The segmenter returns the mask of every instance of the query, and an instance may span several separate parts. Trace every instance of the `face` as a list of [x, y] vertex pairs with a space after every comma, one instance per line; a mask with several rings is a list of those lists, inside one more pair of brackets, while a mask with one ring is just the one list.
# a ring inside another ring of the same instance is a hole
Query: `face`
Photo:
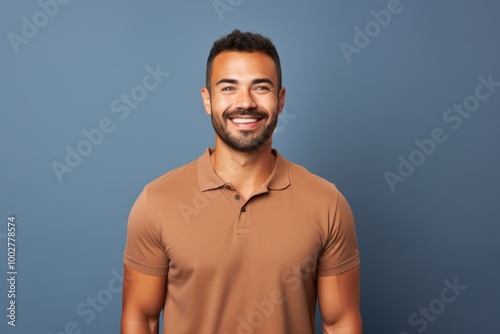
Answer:
[[275, 65], [271, 57], [260, 52], [251, 52], [225, 51], [216, 56], [213, 62], [210, 82], [211, 88], [210, 93], [207, 88], [202, 88], [202, 94], [205, 110], [210, 115], [218, 140], [233, 149], [242, 152], [251, 152], [265, 144], [271, 144], [272, 134], [277, 124], [278, 114], [283, 110], [286, 89], [282, 88], [278, 92], [278, 80]]

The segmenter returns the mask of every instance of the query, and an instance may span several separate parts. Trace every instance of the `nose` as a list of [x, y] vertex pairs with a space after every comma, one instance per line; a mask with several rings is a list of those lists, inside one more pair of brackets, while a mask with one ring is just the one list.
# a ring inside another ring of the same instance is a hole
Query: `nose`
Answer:
[[243, 89], [242, 89], [238, 91], [236, 98], [235, 108], [236, 107], [240, 109], [245, 109], [256, 108], [257, 105], [250, 91]]

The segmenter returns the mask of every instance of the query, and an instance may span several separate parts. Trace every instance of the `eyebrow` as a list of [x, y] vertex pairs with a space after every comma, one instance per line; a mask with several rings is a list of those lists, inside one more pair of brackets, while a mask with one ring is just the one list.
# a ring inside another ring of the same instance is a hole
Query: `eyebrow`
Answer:
[[[270, 79], [266, 78], [258, 78], [253, 80], [252, 80], [251, 84], [253, 85], [263, 83], [267, 83], [274, 87], [275, 86], [273, 82]], [[216, 86], [223, 83], [236, 84], [238, 84], [238, 81], [235, 79], [223, 78], [217, 82], [215, 86]]]

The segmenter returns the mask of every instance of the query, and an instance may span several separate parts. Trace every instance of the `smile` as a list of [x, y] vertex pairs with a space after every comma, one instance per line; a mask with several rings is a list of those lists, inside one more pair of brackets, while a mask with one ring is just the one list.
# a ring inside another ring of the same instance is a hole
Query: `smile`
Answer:
[[234, 121], [233, 122], [241, 124], [246, 123], [254, 123], [258, 121], [260, 119], [254, 118], [234, 118], [230, 120]]

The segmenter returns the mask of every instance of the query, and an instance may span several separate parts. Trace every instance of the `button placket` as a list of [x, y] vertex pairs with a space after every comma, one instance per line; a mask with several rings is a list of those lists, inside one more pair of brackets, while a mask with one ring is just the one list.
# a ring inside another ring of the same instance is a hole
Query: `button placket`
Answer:
[[250, 200], [246, 200], [248, 201], [241, 201], [240, 203], [241, 205], [238, 214], [238, 216], [236, 228], [236, 233], [240, 235], [250, 235], [251, 233], [250, 218], [250, 213], [248, 205], [251, 205]]

